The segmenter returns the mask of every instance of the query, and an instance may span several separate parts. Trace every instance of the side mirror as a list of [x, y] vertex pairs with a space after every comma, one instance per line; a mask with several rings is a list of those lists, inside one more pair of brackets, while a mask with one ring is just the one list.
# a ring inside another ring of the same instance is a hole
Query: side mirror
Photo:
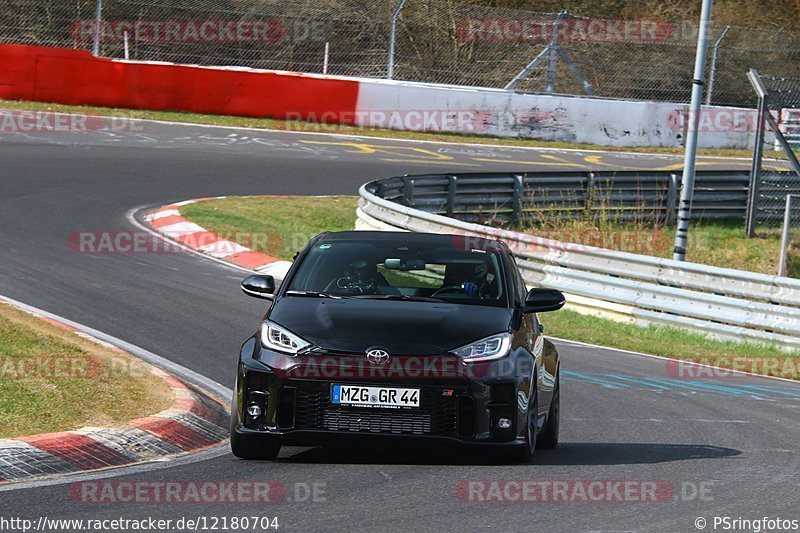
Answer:
[[526, 313], [533, 313], [553, 311], [560, 309], [565, 305], [566, 301], [562, 292], [554, 289], [540, 288], [534, 288], [529, 291], [527, 295], [523, 310]]
[[241, 282], [241, 288], [243, 292], [249, 296], [266, 299], [271, 299], [274, 297], [275, 287], [275, 281], [273, 277], [269, 275], [250, 275]]

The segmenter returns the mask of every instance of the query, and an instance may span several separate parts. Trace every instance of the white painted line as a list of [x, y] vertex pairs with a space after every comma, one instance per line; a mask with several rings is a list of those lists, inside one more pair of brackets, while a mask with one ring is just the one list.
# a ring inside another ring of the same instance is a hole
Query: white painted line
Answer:
[[147, 209], [151, 209], [151, 207], [144, 207], [140, 206], [129, 210], [125, 216], [128, 222], [140, 230], [146, 232], [152, 236], [161, 240], [169, 243], [173, 246], [184, 251], [194, 254], [232, 269], [250, 273], [251, 270], [198, 251], [170, 238], [148, 226], [139, 222], [136, 218], [136, 214], [141, 211]]
[[150, 221], [156, 220], [162, 218], [169, 216], [180, 216], [179, 210], [175, 209], [163, 209], [153, 213], [145, 216], [145, 220]]
[[196, 233], [205, 232], [206, 230], [197, 224], [190, 222], [179, 222], [165, 227], [158, 228], [161, 232], [165, 233], [171, 237], [182, 236]]
[[235, 254], [250, 251], [250, 249], [228, 240], [222, 240], [199, 247], [198, 250], [205, 254], [215, 257], [223, 258]]
[[727, 373], [736, 373], [746, 376], [785, 381], [800, 386], [800, 381], [791, 379], [748, 372], [730, 369], [725, 369], [711, 365], [663, 356], [604, 346], [561, 338], [557, 337], [547, 336], [548, 339], [578, 346], [602, 349], [626, 355], [642, 357], [682, 363], [688, 365], [693, 365], [714, 370], [723, 370]]

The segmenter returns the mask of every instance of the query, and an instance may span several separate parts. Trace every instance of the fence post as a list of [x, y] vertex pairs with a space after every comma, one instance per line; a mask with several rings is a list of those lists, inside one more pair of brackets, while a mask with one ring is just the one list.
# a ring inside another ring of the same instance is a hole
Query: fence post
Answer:
[[101, 26], [102, 22], [103, 0], [97, 0], [96, 8], [95, 21], [95, 25], [93, 39], [93, 45], [92, 52], [93, 56], [98, 57], [100, 53], [100, 48]]
[[399, 16], [405, 4], [406, 0], [399, 0], [397, 5], [392, 14], [390, 24], [391, 24], [388, 56], [387, 75], [387, 79], [393, 79], [394, 74], [396, 45], [397, 24]]
[[546, 77], [546, 83], [545, 92], [552, 93], [555, 91], [555, 77], [557, 66], [558, 56], [559, 58], [558, 49], [561, 25], [567, 14], [566, 10], [559, 13], [554, 26], [549, 48], [549, 56]]
[[758, 198], [759, 192], [766, 121], [766, 116], [768, 112], [767, 93], [758, 73], [754, 68], [748, 72], [748, 79], [753, 86], [759, 98], [756, 123], [756, 129], [748, 195], [748, 200], [746, 212], [746, 234], [748, 238], [755, 237], [756, 216], [758, 208]]
[[720, 45], [730, 28], [729, 24], [728, 26], [725, 26], [715, 43], [713, 48], [710, 68], [709, 79], [706, 96], [706, 105], [711, 105], [716, 75], [716, 68], [718, 53], [718, 49]]

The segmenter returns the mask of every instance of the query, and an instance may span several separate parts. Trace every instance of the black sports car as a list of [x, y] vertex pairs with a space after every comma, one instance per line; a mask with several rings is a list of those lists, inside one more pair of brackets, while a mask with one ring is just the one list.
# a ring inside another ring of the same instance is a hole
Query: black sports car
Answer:
[[472, 237], [432, 234], [352, 231], [320, 234], [301, 250], [278, 291], [272, 276], [250, 275], [241, 284], [246, 295], [273, 300], [258, 331], [242, 345], [232, 406], [231, 445], [233, 453], [240, 458], [276, 458], [282, 444], [306, 446], [360, 439], [384, 442], [405, 440], [506, 447], [522, 461], [529, 461], [536, 447], [556, 447], [559, 433], [559, 357], [553, 344], [544, 337], [536, 313], [560, 309], [565, 303], [560, 291], [539, 288], [528, 291], [510, 251], [502, 242]]

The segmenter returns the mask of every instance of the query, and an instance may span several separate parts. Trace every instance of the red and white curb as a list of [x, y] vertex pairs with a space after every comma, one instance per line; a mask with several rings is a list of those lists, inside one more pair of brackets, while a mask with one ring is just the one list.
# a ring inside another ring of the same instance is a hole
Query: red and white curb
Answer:
[[161, 207], [149, 212], [144, 218], [148, 225], [167, 240], [178, 244], [191, 250], [237, 266], [241, 268], [275, 276], [282, 280], [292, 263], [288, 261], [284, 261], [264, 253], [255, 251], [230, 240], [225, 239], [180, 215], [180, 207], [203, 201], [226, 198], [221, 197], [192, 199], [175, 203]]
[[[137, 358], [142, 367], [166, 382], [172, 391], [173, 402], [170, 408], [150, 416], [133, 420], [122, 427], [112, 428], [85, 427], [77, 430], [0, 440], [0, 484], [35, 480], [71, 474], [132, 465], [145, 462], [169, 460], [212, 447], [226, 440], [228, 435], [228, 411], [226, 405], [206, 392], [188, 385], [156, 367]], [[19, 306], [13, 301], [0, 297], [0, 305], [12, 305], [75, 334], [131, 357], [130, 353], [82, 331], [71, 325]]]

